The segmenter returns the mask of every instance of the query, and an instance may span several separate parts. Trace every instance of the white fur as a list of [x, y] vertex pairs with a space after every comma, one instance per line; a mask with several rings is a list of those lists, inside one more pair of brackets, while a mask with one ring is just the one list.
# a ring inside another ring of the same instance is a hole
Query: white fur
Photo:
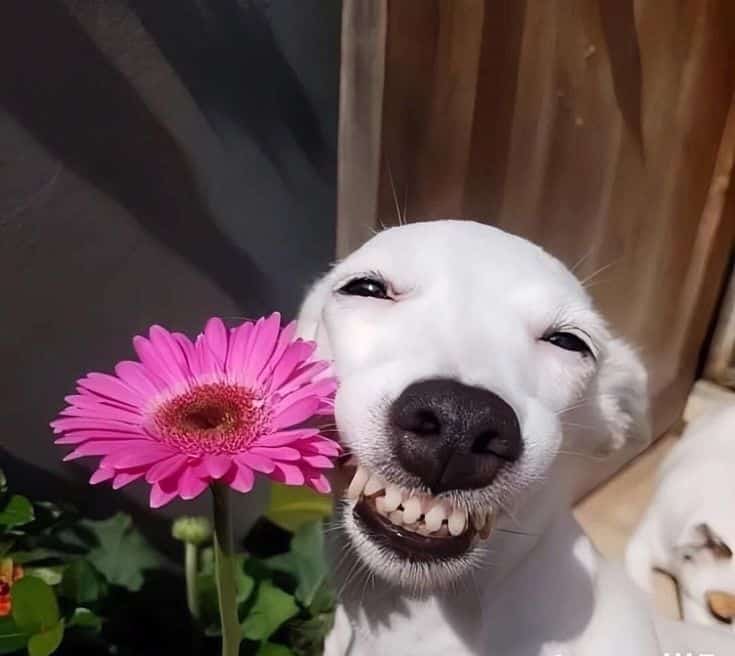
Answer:
[[[342, 501], [336, 515], [335, 572], [342, 605], [326, 650], [329, 656], [345, 654], [556, 656], [650, 655], [658, 653], [658, 634], [646, 604], [619, 569], [602, 562], [571, 516], [567, 486], [584, 460], [567, 454], [601, 454], [621, 447], [625, 442], [649, 440], [645, 372], [631, 348], [612, 336], [580, 283], [561, 263], [528, 241], [468, 220], [410, 224], [382, 232], [336, 266], [310, 291], [299, 320], [301, 335], [318, 340], [320, 356], [332, 358], [340, 384], [334, 412], [342, 442], [365, 466], [400, 486], [421, 488], [421, 482], [401, 468], [389, 446], [386, 411], [392, 401], [411, 383], [430, 377], [450, 378], [493, 391], [510, 404], [518, 416], [525, 448], [520, 460], [504, 468], [486, 489], [446, 493], [455, 504], [471, 510], [490, 506], [504, 510], [492, 539], [460, 558], [448, 562], [408, 563], [378, 547], [352, 519], [352, 502]], [[346, 296], [337, 292], [350, 279], [376, 272], [387, 281], [394, 300]], [[541, 338], [554, 326], [586, 338], [595, 358], [556, 347]], [[682, 642], [680, 649], [699, 650], [699, 646]]]
[[735, 630], [735, 626], [722, 625], [709, 611], [706, 601], [706, 592], [719, 591], [735, 595], [735, 558], [718, 558], [715, 551], [707, 545], [701, 526], [705, 524], [717, 539], [735, 551], [735, 405], [722, 407], [705, 414], [691, 423], [662, 465], [655, 495], [627, 548], [627, 566], [632, 576], [644, 590], [650, 591], [653, 568], [664, 570], [676, 578], [679, 586], [682, 610], [686, 620]]

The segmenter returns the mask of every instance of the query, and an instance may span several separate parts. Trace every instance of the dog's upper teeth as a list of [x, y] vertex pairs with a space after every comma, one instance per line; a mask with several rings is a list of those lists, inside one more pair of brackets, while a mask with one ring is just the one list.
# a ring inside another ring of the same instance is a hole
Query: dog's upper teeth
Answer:
[[495, 513], [493, 509], [474, 511], [470, 517], [466, 510], [451, 506], [447, 500], [441, 500], [404, 489], [394, 484], [389, 484], [363, 467], [358, 466], [347, 490], [348, 499], [357, 500], [362, 496], [372, 498], [378, 513], [397, 525], [426, 536], [430, 535], [442, 537], [462, 535], [471, 526], [482, 539], [489, 536], [493, 528], [495, 520]]
[[448, 518], [448, 527], [449, 533], [453, 536], [457, 536], [463, 533], [467, 524], [467, 516], [464, 510], [455, 507]]
[[384, 482], [379, 478], [375, 475], [371, 475], [369, 479], [365, 485], [364, 492], [365, 496], [371, 496], [384, 488], [385, 486]]
[[370, 477], [368, 471], [362, 467], [358, 467], [350, 484], [347, 491], [347, 495], [350, 499], [357, 500], [362, 493], [364, 488]]
[[419, 497], [413, 496], [403, 502], [404, 514], [404, 523], [411, 524], [418, 520], [422, 513], [421, 501]]
[[441, 526], [443, 521], [447, 518], [448, 513], [443, 503], [437, 502], [431, 507], [425, 515], [425, 519], [424, 521], [427, 528], [430, 532], [438, 531]]
[[403, 498], [403, 493], [399, 487], [391, 484], [386, 489], [384, 500], [386, 510], [389, 512], [395, 511], [402, 502]]

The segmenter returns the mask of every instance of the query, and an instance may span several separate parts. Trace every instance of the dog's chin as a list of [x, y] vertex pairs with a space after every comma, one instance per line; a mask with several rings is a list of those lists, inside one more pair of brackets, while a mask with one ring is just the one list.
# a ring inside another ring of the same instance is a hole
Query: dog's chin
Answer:
[[[495, 523], [496, 513], [486, 508], [469, 511], [454, 507], [445, 499], [437, 499], [424, 494], [403, 492], [399, 501], [396, 486], [388, 486], [375, 490], [368, 486], [358, 491], [352, 484], [339, 511], [339, 520], [357, 555], [370, 571], [388, 583], [400, 586], [412, 594], [419, 596], [450, 587], [475, 567], [480, 560], [483, 549], [482, 542], [490, 537]], [[420, 509], [415, 507], [420, 499]]]

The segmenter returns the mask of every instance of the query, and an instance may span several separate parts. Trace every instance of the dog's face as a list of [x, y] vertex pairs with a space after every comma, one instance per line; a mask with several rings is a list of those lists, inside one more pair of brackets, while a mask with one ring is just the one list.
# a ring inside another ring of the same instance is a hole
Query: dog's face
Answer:
[[455, 580], [470, 568], [482, 537], [490, 536], [494, 522], [544, 481], [564, 440], [577, 439], [573, 449], [599, 453], [620, 446], [631, 434], [644, 435], [646, 423], [646, 373], [631, 350], [611, 336], [580, 283], [559, 261], [525, 240], [484, 225], [460, 220], [413, 224], [384, 231], [339, 264], [313, 288], [302, 309], [299, 323], [302, 336], [317, 340], [321, 357], [332, 358], [340, 385], [335, 406], [336, 427], [356, 469], [341, 509], [341, 519], [360, 557], [379, 575], [414, 589], [428, 590]]
[[721, 623], [731, 625], [735, 631], [735, 556], [731, 545], [735, 545], [735, 526], [730, 517], [722, 517], [719, 521], [697, 523], [687, 530], [682, 543], [677, 549], [676, 554], [678, 561], [675, 567], [675, 574], [681, 593], [697, 603]]

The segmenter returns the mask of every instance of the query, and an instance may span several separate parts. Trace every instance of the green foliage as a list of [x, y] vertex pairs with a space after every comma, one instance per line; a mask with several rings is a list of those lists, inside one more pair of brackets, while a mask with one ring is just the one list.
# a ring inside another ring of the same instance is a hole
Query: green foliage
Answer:
[[259, 584], [254, 603], [249, 609], [247, 616], [242, 623], [242, 633], [244, 638], [257, 641], [266, 640], [283, 624], [298, 613], [299, 609], [293, 596], [280, 589], [266, 579]]
[[27, 498], [19, 495], [13, 495], [5, 500], [0, 510], [0, 525], [4, 526], [7, 530], [30, 523], [34, 518], [34, 513], [33, 506]]
[[[154, 613], [159, 608], [141, 608], [137, 601], [148, 578], [163, 573], [160, 558], [134, 526], [130, 517], [121, 513], [100, 522], [82, 518], [74, 509], [58, 504], [34, 501], [11, 493], [0, 470], [0, 556], [22, 566], [26, 574], [11, 586], [12, 615], [0, 618], [0, 654], [48, 656], [60, 650], [67, 654], [67, 638], [72, 645], [91, 644], [125, 656], [136, 653], [132, 640], [130, 651], [122, 651], [106, 628], [126, 613]], [[261, 656], [320, 656], [324, 639], [332, 625], [335, 600], [327, 581], [322, 520], [331, 513], [331, 500], [306, 489], [274, 485], [267, 516], [271, 522], [292, 534], [288, 544], [288, 535], [262, 519], [248, 538], [248, 544], [272, 547], [265, 558], [242, 552], [236, 556], [236, 597], [244, 642], [242, 654]], [[219, 617], [212, 548], [205, 545], [210, 536], [205, 532], [194, 539], [199, 557], [195, 581], [199, 606], [199, 619], [194, 622], [202, 638], [197, 653], [217, 653], [217, 646], [209, 640], [219, 635]], [[184, 602], [185, 587], [179, 575], [176, 591]], [[139, 627], [133, 618], [124, 633], [135, 634]], [[273, 530], [286, 539], [273, 549]], [[176, 536], [184, 537], [180, 522]]]
[[315, 595], [324, 582], [327, 571], [327, 567], [324, 557], [324, 536], [321, 522], [311, 522], [301, 526], [294, 535], [291, 544], [291, 550], [287, 553], [269, 558], [268, 563], [272, 568], [289, 573], [297, 580], [298, 584], [295, 591], [295, 597], [307, 607], [312, 603]]
[[104, 620], [96, 611], [109, 605], [108, 596], [115, 590], [139, 590], [143, 583], [143, 572], [158, 565], [158, 556], [134, 528], [130, 517], [121, 514], [104, 521], [82, 520], [74, 510], [54, 503], [32, 501], [22, 496], [9, 493], [5, 475], [0, 470], [0, 557], [23, 567], [24, 575], [12, 584], [10, 595], [12, 606], [10, 615], [0, 618], [0, 654], [18, 653], [24, 650], [30, 656], [48, 656], [56, 651], [63, 641], [65, 630], [91, 635], [99, 634]]
[[0, 630], [4, 630], [4, 635], [0, 635], [0, 645], [4, 640], [16, 649], [26, 645], [29, 656], [48, 656], [54, 652], [60, 644], [63, 636], [64, 622], [60, 615], [58, 602], [52, 587], [39, 578], [32, 576], [26, 576], [14, 584], [11, 591], [12, 607], [11, 622], [6, 623]]
[[160, 562], [156, 553], [148, 544], [140, 533], [133, 527], [131, 517], [120, 513], [107, 520], [101, 521], [83, 521], [82, 526], [90, 530], [96, 539], [96, 545], [89, 551], [88, 560], [105, 578], [108, 583], [120, 586], [132, 591], [138, 591], [142, 587], [144, 579], [143, 570], [155, 568]]
[[328, 518], [332, 512], [332, 500], [330, 496], [318, 493], [306, 487], [290, 486], [272, 483], [270, 489], [270, 498], [268, 507], [265, 513], [267, 519], [289, 532], [295, 532], [304, 524]]

